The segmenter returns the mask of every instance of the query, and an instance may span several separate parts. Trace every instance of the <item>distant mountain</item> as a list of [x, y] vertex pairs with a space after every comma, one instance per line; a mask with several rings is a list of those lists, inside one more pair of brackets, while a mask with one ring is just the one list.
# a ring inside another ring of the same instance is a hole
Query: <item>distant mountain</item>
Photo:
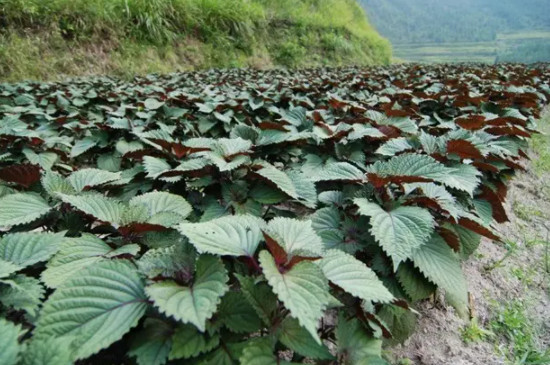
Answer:
[[550, 29], [550, 0], [358, 0], [365, 9], [371, 21], [380, 33], [395, 44], [406, 43], [443, 42], [461, 42], [490, 41], [495, 40], [497, 33], [513, 32], [538, 29]]

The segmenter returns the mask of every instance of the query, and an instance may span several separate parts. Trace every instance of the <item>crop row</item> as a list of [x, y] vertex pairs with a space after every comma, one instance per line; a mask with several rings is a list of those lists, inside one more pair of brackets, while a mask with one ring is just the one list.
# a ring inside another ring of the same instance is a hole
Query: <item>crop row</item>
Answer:
[[183, 359], [188, 364], [266, 364], [299, 363], [309, 358], [319, 363], [358, 364], [385, 363], [381, 356], [382, 342], [406, 339], [415, 325], [414, 303], [442, 289], [459, 316], [468, 314], [468, 288], [460, 263], [475, 251], [482, 237], [498, 240], [492, 224], [507, 221], [504, 203], [509, 179], [520, 169], [542, 108], [550, 97], [549, 66], [410, 66], [379, 68], [318, 69], [295, 71], [218, 70], [144, 77], [128, 82], [102, 77], [79, 79], [58, 83], [0, 84], [0, 330], [6, 340], [0, 346], [0, 364], [70, 363], [84, 358], [94, 362], [116, 359], [141, 364], [162, 364]]

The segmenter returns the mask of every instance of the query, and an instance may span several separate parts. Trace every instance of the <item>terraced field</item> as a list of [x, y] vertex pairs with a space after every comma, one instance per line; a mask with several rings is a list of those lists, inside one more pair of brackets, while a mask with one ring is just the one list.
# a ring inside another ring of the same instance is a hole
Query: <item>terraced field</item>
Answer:
[[550, 31], [533, 31], [529, 32], [519, 32], [503, 34], [498, 34], [495, 41], [479, 42], [435, 43], [394, 44], [394, 57], [407, 62], [442, 63], [480, 62], [490, 64], [497, 62], [518, 62], [529, 63], [550, 61]]

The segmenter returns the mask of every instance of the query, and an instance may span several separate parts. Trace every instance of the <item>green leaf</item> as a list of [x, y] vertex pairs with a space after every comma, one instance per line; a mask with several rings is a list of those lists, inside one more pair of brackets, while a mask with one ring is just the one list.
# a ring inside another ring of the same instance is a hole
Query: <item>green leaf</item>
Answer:
[[277, 297], [265, 281], [260, 282], [257, 278], [235, 274], [240, 283], [242, 292], [243, 295], [254, 309], [265, 325], [271, 325], [273, 316], [277, 308]]
[[218, 346], [220, 341], [219, 335], [215, 335], [211, 336], [200, 332], [194, 327], [190, 325], [182, 325], [177, 329], [172, 338], [173, 343], [172, 348], [169, 354], [169, 358], [170, 360], [195, 357], [203, 353], [210, 351]]
[[21, 347], [18, 341], [23, 332], [20, 326], [7, 321], [3, 318], [0, 318], [0, 331], [1, 335], [0, 348], [0, 364], [5, 365], [16, 365], [18, 362]]
[[5, 185], [0, 185], [0, 198], [1, 198], [8, 195], [13, 194], [17, 192], [16, 190]]
[[299, 199], [298, 192], [297, 194], [296, 188], [293, 182], [290, 178], [285, 172], [278, 169], [274, 166], [265, 162], [261, 164], [262, 168], [256, 171], [257, 174], [272, 182], [276, 185], [278, 189], [285, 193], [292, 198]]
[[440, 236], [435, 234], [428, 243], [414, 250], [412, 260], [415, 266], [430, 280], [444, 290], [449, 301], [457, 310], [462, 315], [466, 314], [468, 299], [467, 295], [468, 293], [467, 284], [464, 277], [458, 257]]
[[77, 192], [83, 191], [86, 188], [93, 187], [97, 186], [120, 179], [121, 177], [120, 173], [116, 173], [92, 168], [85, 168], [74, 172], [68, 177], [68, 181]]
[[301, 325], [306, 328], [316, 341], [321, 345], [321, 341], [317, 333], [317, 326], [329, 301], [328, 283], [322, 272], [314, 263], [306, 261], [300, 262], [284, 273], [280, 272], [273, 258], [266, 250], [260, 252], [259, 257], [261, 267], [265, 276], [274, 292], [290, 312], [291, 316], [298, 319]]
[[382, 345], [382, 341], [369, 336], [358, 320], [354, 318], [347, 320], [340, 314], [335, 333], [338, 347], [338, 351], [341, 356], [341, 365], [367, 365], [375, 363], [375, 361], [381, 358]]
[[185, 323], [191, 323], [197, 327], [200, 331], [204, 332], [206, 327], [206, 320], [212, 317], [223, 295], [228, 289], [227, 283], [228, 279], [226, 270], [221, 260], [213, 256], [202, 255], [198, 260], [196, 264], [196, 270], [193, 284], [189, 287], [180, 285], [174, 281], [170, 280], [150, 284], [146, 288], [147, 295], [152, 299], [155, 305], [165, 314]]
[[344, 196], [343, 192], [339, 191], [325, 191], [321, 193], [320, 193], [318, 198], [320, 202], [326, 205], [333, 205], [340, 206], [344, 205]]
[[433, 200], [444, 210], [448, 212], [450, 216], [454, 217], [456, 219], [460, 216], [460, 212], [457, 206], [456, 200], [453, 195], [448, 192], [445, 187], [438, 185], [434, 183], [414, 183], [410, 184], [405, 184], [404, 186], [406, 195], [416, 190], [421, 191], [422, 195]]
[[233, 365], [237, 364], [240, 356], [241, 356], [243, 348], [246, 346], [247, 342], [240, 342], [234, 343], [228, 342], [224, 342], [224, 347], [220, 346], [216, 349], [205, 356], [204, 355], [198, 363], [200, 365]]
[[213, 151], [204, 153], [204, 156], [209, 158], [222, 172], [232, 170], [246, 163], [250, 162], [250, 158], [247, 154], [249, 153], [252, 146], [252, 142], [241, 138], [234, 138], [230, 139], [226, 138], [220, 138], [211, 142], [210, 147]]
[[283, 201], [287, 198], [285, 194], [281, 191], [277, 189], [271, 187], [264, 184], [260, 184], [253, 187], [250, 192], [250, 197], [260, 203], [265, 204], [277, 204]]
[[288, 111], [284, 112], [283, 111], [283, 116], [282, 120], [286, 121], [297, 127], [304, 125], [307, 121], [306, 109], [303, 107], [295, 107]]
[[36, 154], [30, 149], [26, 148], [23, 149], [23, 153], [28, 161], [32, 164], [41, 166], [45, 170], [50, 170], [58, 159], [58, 155], [53, 152], [47, 152]]
[[44, 339], [64, 337], [71, 342], [72, 354], [72, 359], [84, 359], [117, 341], [132, 328], [136, 326], [147, 307], [145, 294], [143, 290], [143, 283], [134, 266], [127, 261], [117, 260], [100, 262], [77, 273], [53, 293], [44, 304], [35, 332], [36, 338]]
[[408, 296], [414, 302], [427, 298], [434, 293], [437, 287], [434, 284], [424, 277], [424, 275], [415, 268], [408, 262], [400, 265], [397, 271], [396, 276], [399, 282]]
[[6, 277], [19, 270], [23, 268], [20, 266], [11, 262], [0, 259], [0, 278], [2, 278]]
[[8, 234], [1, 238], [0, 243], [0, 259], [12, 262], [22, 268], [32, 265], [38, 262], [45, 261], [54, 255], [59, 250], [59, 241], [63, 239], [63, 233], [59, 234], [30, 232], [21, 232], [19, 233]]
[[166, 277], [173, 276], [176, 272], [184, 270], [191, 271], [194, 269], [196, 256], [196, 252], [192, 245], [179, 243], [172, 246], [149, 250], [138, 260], [137, 264], [140, 272], [149, 278], [153, 278], [160, 275]]
[[77, 209], [96, 218], [101, 221], [110, 223], [116, 225], [120, 224], [122, 215], [126, 207], [122, 203], [115, 200], [96, 193], [90, 193], [83, 195], [68, 195], [59, 193], [58, 195], [62, 201], [71, 205]]
[[9, 278], [0, 280], [0, 302], [7, 307], [12, 307], [17, 310], [25, 310], [31, 317], [35, 317], [42, 300], [44, 297], [45, 291], [39, 280], [25, 275], [20, 274]]
[[318, 263], [327, 279], [351, 294], [364, 300], [385, 303], [389, 302], [394, 299], [393, 295], [389, 292], [373, 271], [362, 262], [350, 255], [338, 250], [329, 250]]
[[330, 162], [325, 166], [316, 172], [312, 179], [316, 182], [325, 181], [355, 181], [359, 182], [365, 180], [365, 173], [353, 165], [349, 163], [345, 162]]
[[219, 218], [230, 215], [231, 214], [229, 206], [220, 204], [216, 199], [210, 199], [204, 202], [204, 212], [200, 218], [200, 222], [207, 222]]
[[363, 137], [382, 138], [386, 138], [386, 135], [381, 132], [377, 129], [372, 127], [361, 124], [353, 124], [353, 130], [348, 134], [347, 139], [351, 141], [363, 138]]
[[295, 187], [300, 203], [306, 206], [306, 207], [314, 209], [317, 203], [317, 192], [315, 184], [307, 175], [307, 174], [296, 171], [289, 171], [288, 175]]
[[146, 109], [150, 110], [154, 110], [158, 109], [164, 105], [165, 103], [152, 98], [148, 98], [144, 101], [144, 105]]
[[313, 230], [311, 220], [307, 220], [301, 221], [289, 218], [277, 217], [269, 222], [265, 232], [281, 246], [288, 255], [293, 256], [320, 257], [324, 249], [324, 245], [321, 239]]
[[143, 165], [148, 177], [155, 179], [172, 168], [170, 164], [169, 164], [163, 159], [158, 158], [150, 156], [144, 156], [143, 161]]
[[31, 340], [28, 346], [25, 350], [22, 357], [22, 365], [68, 365], [73, 364], [70, 357], [71, 357], [70, 344], [62, 339], [52, 338], [44, 341], [36, 340]]
[[0, 226], [8, 226], [19, 225], [29, 223], [41, 217], [49, 212], [51, 208], [45, 200], [38, 195], [29, 193], [18, 193], [4, 196], [5, 197], [0, 198]]
[[461, 251], [461, 255], [463, 259], [466, 259], [476, 251], [481, 241], [481, 235], [478, 234], [470, 230], [458, 225], [452, 225], [453, 230], [456, 232], [459, 238]]
[[133, 141], [127, 142], [126, 140], [122, 139], [117, 142], [116, 141], [115, 147], [116, 151], [122, 155], [123, 155], [127, 153], [136, 151], [144, 149], [144, 145], [141, 142], [137, 141]]
[[241, 365], [289, 365], [290, 363], [281, 360], [274, 354], [274, 350], [272, 342], [269, 338], [254, 338], [256, 339], [249, 340], [247, 346], [243, 350], [241, 355], [239, 361]]
[[427, 242], [434, 230], [434, 219], [428, 210], [417, 207], [407, 206], [401, 206], [388, 212], [384, 210], [377, 204], [369, 201], [363, 198], [357, 198], [353, 200], [359, 208], [359, 213], [371, 218], [371, 227], [370, 231], [381, 245], [384, 250], [392, 259], [395, 268], [396, 270], [400, 262], [412, 257], [414, 250]]
[[123, 246], [117, 249], [112, 248], [102, 240], [91, 234], [84, 234], [79, 238], [65, 238], [61, 244], [58, 252], [49, 262], [46, 269], [42, 272], [41, 279], [48, 287], [56, 288], [82, 270], [95, 263], [109, 258], [124, 254], [136, 255], [139, 250], [139, 246], [134, 244]]
[[237, 333], [253, 333], [259, 331], [261, 326], [261, 321], [254, 309], [241, 292], [229, 291], [222, 299], [217, 315], [218, 321], [225, 326], [231, 331]]
[[56, 197], [58, 193], [71, 195], [76, 193], [74, 188], [69, 181], [59, 174], [55, 172], [51, 171], [46, 171], [42, 177], [41, 181], [42, 185], [46, 191], [50, 196]]
[[480, 218], [485, 225], [488, 226], [493, 222], [493, 210], [491, 204], [487, 200], [475, 199], [474, 198], [473, 202], [477, 216], [480, 217]]
[[98, 156], [97, 161], [97, 166], [100, 170], [112, 172], [116, 172], [120, 171], [122, 161], [121, 156], [116, 153], [109, 153]]
[[409, 143], [407, 138], [403, 137], [395, 138], [389, 140], [379, 147], [375, 152], [376, 153], [381, 155], [390, 156], [394, 156], [398, 153], [409, 150], [414, 149], [414, 147]]
[[262, 215], [263, 209], [262, 205], [252, 199], [247, 199], [244, 203], [233, 202], [231, 205], [237, 215], [251, 215], [256, 217], [260, 217]]
[[89, 137], [85, 137], [84, 139], [76, 141], [74, 145], [71, 149], [70, 156], [72, 158], [74, 158], [89, 150], [98, 144], [98, 141], [94, 139]]
[[460, 164], [453, 167], [447, 167], [430, 156], [408, 153], [393, 157], [387, 161], [378, 161], [368, 167], [366, 172], [371, 173], [384, 177], [392, 176], [399, 177], [416, 177], [420, 179], [437, 181], [443, 183], [449, 187], [468, 192], [472, 196], [474, 191], [479, 184], [479, 177], [481, 174], [474, 166]]
[[199, 253], [207, 253], [219, 255], [244, 256], [253, 256], [262, 237], [260, 228], [266, 224], [259, 218], [248, 215], [243, 215], [239, 216], [228, 216], [201, 223], [183, 223], [179, 225], [178, 230], [184, 235], [188, 237], [190, 242], [194, 245]]
[[173, 330], [170, 325], [160, 319], [152, 318], [147, 318], [144, 323], [143, 329], [134, 335], [131, 340], [128, 355], [136, 358], [137, 365], [162, 365], [166, 363], [172, 347], [172, 338]]
[[288, 317], [282, 322], [279, 337], [279, 341], [289, 349], [298, 353], [303, 356], [315, 359], [319, 359], [326, 360], [333, 359], [333, 357], [326, 346], [318, 344], [315, 340], [309, 333], [307, 330], [300, 326], [299, 321], [293, 318]]
[[[310, 180], [308, 176], [297, 171], [291, 171], [285, 172], [266, 162], [262, 162], [259, 164], [263, 167], [256, 172], [256, 173], [275, 184], [278, 189], [290, 197], [300, 201], [306, 206], [314, 208], [315, 206], [317, 194], [316, 193], [314, 182]], [[267, 189], [270, 187], [266, 187], [263, 189]]]
[[416, 325], [416, 316], [412, 311], [395, 306], [383, 306], [378, 314], [378, 315], [391, 329], [392, 338], [386, 341], [392, 345], [396, 345], [402, 343], [410, 337], [414, 332]]
[[184, 220], [192, 211], [191, 205], [181, 196], [165, 192], [154, 191], [136, 197], [129, 201], [130, 209], [135, 206], [142, 205], [146, 207], [151, 217], [150, 223], [163, 214], [168, 214], [176, 218], [173, 220], [178, 223]]
[[339, 231], [341, 222], [340, 213], [338, 209], [334, 207], [326, 207], [317, 210], [311, 217], [312, 222], [312, 226], [318, 234], [327, 231]]

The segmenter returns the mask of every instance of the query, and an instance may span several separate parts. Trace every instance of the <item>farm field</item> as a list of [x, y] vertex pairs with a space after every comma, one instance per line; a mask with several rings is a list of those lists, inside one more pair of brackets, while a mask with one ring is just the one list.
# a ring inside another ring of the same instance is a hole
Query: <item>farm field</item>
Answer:
[[495, 62], [497, 50], [495, 42], [460, 42], [458, 43], [446, 43], [442, 44], [424, 43], [406, 44], [402, 45], [396, 44], [393, 46], [395, 58], [409, 62], [434, 63], [448, 63], [477, 62], [491, 64]]
[[400, 60], [410, 62], [433, 63], [447, 63], [478, 62], [490, 64], [506, 62], [519, 62], [530, 63], [548, 61], [550, 57], [550, 31], [533, 31], [525, 32], [519, 32], [503, 33], [497, 34], [496, 41], [460, 42], [436, 43], [421, 43], [393, 44], [394, 57]]
[[[141, 365], [183, 361], [187, 364], [386, 364], [398, 360], [404, 364], [416, 355], [406, 345], [392, 355], [389, 346], [405, 341], [420, 343], [414, 328], [419, 314], [438, 316], [434, 301], [467, 326], [464, 339], [477, 335], [475, 324], [494, 320], [493, 336], [505, 336], [511, 328], [505, 307], [498, 319], [478, 318], [485, 313], [471, 296], [479, 287], [472, 265], [500, 265], [503, 261], [485, 261], [484, 255], [520, 252], [511, 240], [519, 217], [526, 222], [538, 213], [520, 206], [521, 187], [509, 187], [514, 176], [525, 174], [532, 146], [538, 155], [532, 166], [542, 180], [550, 166], [547, 140], [537, 134], [537, 125], [550, 98], [550, 65], [407, 65], [259, 71], [240, 69], [150, 75], [127, 81], [109, 77], [79, 78], [62, 82], [25, 82], [0, 84], [0, 334], [0, 364], [135, 363]], [[542, 363], [549, 358], [544, 344], [533, 340], [521, 357]], [[540, 257], [544, 245], [532, 240], [530, 248]], [[504, 348], [498, 359], [516, 359]], [[527, 282], [521, 266], [514, 274]], [[464, 53], [476, 48], [463, 43]]]

